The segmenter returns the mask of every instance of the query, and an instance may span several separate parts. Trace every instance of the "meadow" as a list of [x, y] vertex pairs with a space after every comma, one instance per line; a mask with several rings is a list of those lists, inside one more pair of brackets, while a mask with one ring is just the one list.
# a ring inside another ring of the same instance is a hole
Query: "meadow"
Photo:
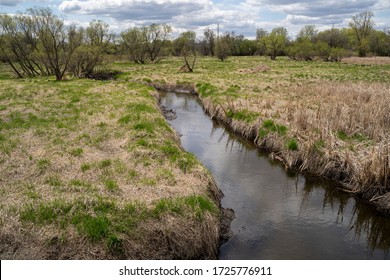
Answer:
[[158, 106], [155, 89], [141, 84], [118, 81], [103, 81], [72, 79], [57, 83], [54, 77], [15, 79], [2, 68], [0, 86], [0, 239], [0, 259], [116, 259], [215, 258], [219, 239], [219, 192], [207, 170], [201, 166], [195, 157], [182, 149], [175, 133], [165, 120]]
[[214, 58], [198, 58], [193, 73], [179, 72], [183, 62], [181, 58], [167, 58], [155, 64], [135, 64], [120, 60], [105, 66], [120, 73], [115, 80], [99, 81], [69, 77], [58, 83], [54, 77], [44, 77], [16, 79], [4, 64], [0, 67], [0, 235], [0, 259], [89, 259], [134, 258], [138, 259], [215, 258], [218, 250], [220, 209], [219, 204], [221, 195], [209, 173], [192, 154], [185, 152], [180, 146], [180, 140], [164, 118], [158, 106], [158, 95], [154, 87], [165, 89], [186, 89], [197, 93], [210, 116], [224, 122], [238, 133], [252, 140], [261, 148], [269, 151], [270, 157], [284, 163], [287, 169], [291, 168], [332, 179], [342, 183], [344, 190], [363, 197], [385, 211], [390, 209], [389, 175], [390, 95], [390, 59], [347, 59], [340, 63], [313, 61], [293, 61], [283, 57], [272, 62], [268, 57], [230, 57], [223, 63]]

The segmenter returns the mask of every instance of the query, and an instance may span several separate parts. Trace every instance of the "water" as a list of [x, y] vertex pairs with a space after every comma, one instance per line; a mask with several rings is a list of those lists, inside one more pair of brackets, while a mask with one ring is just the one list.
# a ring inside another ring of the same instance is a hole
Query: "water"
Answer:
[[219, 259], [389, 259], [390, 237], [390, 219], [383, 216], [371, 206], [364, 203], [356, 198], [337, 190], [336, 184], [322, 180], [320, 178], [288, 173], [280, 164], [271, 160], [251, 143], [226, 130], [224, 126], [210, 119], [203, 111], [198, 98], [192, 95], [160, 92], [161, 103], [169, 109], [176, 110], [177, 118], [169, 122], [180, 135], [181, 143], [184, 149], [195, 154], [200, 161], [210, 170], [224, 196], [221, 206], [235, 210], [235, 217], [231, 226], [234, 236], [220, 247]]

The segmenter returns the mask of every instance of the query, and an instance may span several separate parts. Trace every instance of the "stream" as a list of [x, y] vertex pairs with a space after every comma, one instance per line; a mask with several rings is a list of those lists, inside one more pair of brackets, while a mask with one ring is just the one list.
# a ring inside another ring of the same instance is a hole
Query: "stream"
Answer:
[[293, 259], [304, 260], [317, 259], [321, 260], [330, 259], [389, 259], [390, 237], [390, 219], [358, 198], [337, 190], [337, 184], [317, 177], [286, 171], [282, 164], [270, 159], [252, 143], [229, 131], [225, 126], [206, 115], [197, 96], [183, 93], [160, 92], [161, 105], [176, 112], [176, 118], [168, 121], [179, 135], [184, 149], [194, 154], [212, 174], [218, 186], [223, 193], [222, 207], [234, 209], [235, 217], [230, 226], [234, 236], [220, 247], [219, 259], [263, 259], [286, 260]]

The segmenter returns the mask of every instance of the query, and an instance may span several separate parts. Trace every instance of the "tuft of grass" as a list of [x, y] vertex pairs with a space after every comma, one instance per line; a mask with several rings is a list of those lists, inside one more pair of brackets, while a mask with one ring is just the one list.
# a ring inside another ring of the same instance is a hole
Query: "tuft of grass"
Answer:
[[85, 172], [91, 169], [92, 165], [91, 167], [91, 164], [87, 163], [82, 163], [80, 167], [80, 170], [83, 172]]
[[178, 158], [178, 167], [185, 173], [189, 172], [198, 162], [195, 156], [189, 153], [185, 153], [179, 160]]
[[73, 179], [71, 180], [70, 180], [69, 184], [72, 186], [82, 187], [87, 189], [92, 188], [92, 184], [86, 181], [81, 180], [77, 179]]
[[50, 176], [46, 179], [46, 183], [50, 185], [50, 186], [57, 187], [62, 186], [63, 184], [63, 183], [58, 175], [52, 175], [54, 176]]
[[154, 125], [150, 122], [146, 121], [141, 121], [137, 123], [133, 126], [134, 131], [135, 130], [143, 130], [149, 133], [153, 133], [155, 129]]
[[77, 148], [73, 149], [69, 152], [70, 154], [71, 155], [75, 157], [81, 156], [83, 153], [83, 149], [81, 148]]
[[248, 111], [249, 110], [235, 111], [229, 110], [225, 113], [228, 118], [235, 119], [240, 121], [244, 121], [248, 123], [250, 123], [254, 121], [258, 118], [260, 114], [256, 112]]
[[197, 89], [201, 97], [207, 97], [216, 94], [217, 90], [218, 89], [214, 86], [208, 83], [198, 83], [196, 86]]
[[286, 145], [287, 145], [288, 150], [293, 151], [297, 151], [299, 147], [298, 148], [298, 143], [296, 139], [294, 138], [292, 138], [288, 140]]
[[112, 162], [112, 160], [110, 159], [106, 159], [101, 161], [100, 161], [98, 165], [99, 167], [99, 168], [103, 169], [108, 167], [111, 166]]
[[348, 136], [346, 132], [342, 130], [340, 130], [336, 132], [336, 135], [340, 140], [345, 141], [348, 139]]
[[108, 218], [104, 216], [99, 216], [95, 217], [87, 215], [83, 219], [81, 223], [81, 229], [85, 234], [85, 235], [93, 241], [97, 241], [102, 239], [103, 238], [108, 236], [110, 229], [111, 224]]
[[111, 179], [108, 179], [104, 181], [104, 184], [107, 190], [112, 191], [119, 189], [119, 187], [116, 181]]
[[126, 124], [130, 123], [133, 118], [134, 117], [130, 114], [126, 114], [126, 115], [121, 117], [121, 118], [118, 119], [118, 123], [123, 125]]
[[46, 170], [50, 165], [51, 165], [50, 160], [46, 159], [40, 159], [39, 161], [38, 159], [37, 165], [38, 169], [42, 171]]
[[286, 134], [288, 130], [287, 127], [283, 125], [277, 124], [272, 120], [270, 119], [266, 119], [268, 120], [264, 120], [261, 128], [260, 128], [258, 133], [261, 138], [263, 138], [269, 134], [270, 132], [276, 133], [281, 136], [287, 135]]

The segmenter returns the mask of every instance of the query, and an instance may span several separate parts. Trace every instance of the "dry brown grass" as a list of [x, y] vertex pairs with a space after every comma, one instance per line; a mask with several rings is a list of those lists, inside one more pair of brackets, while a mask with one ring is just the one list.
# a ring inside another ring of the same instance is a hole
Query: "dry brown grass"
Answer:
[[343, 58], [342, 61], [344, 63], [356, 64], [365, 65], [381, 65], [390, 64], [390, 57], [350, 57], [348, 58]]
[[[293, 85], [286, 91], [282, 90], [269, 95], [264, 93], [261, 100], [254, 97], [247, 102], [241, 98], [236, 98], [232, 101], [216, 104], [209, 98], [204, 98], [203, 103], [210, 114], [227, 123], [236, 131], [248, 138], [253, 138], [258, 132], [265, 120], [272, 119], [276, 123], [285, 125], [288, 129], [287, 135], [280, 136], [276, 133], [270, 133], [264, 137], [257, 137], [256, 142], [261, 146], [274, 152], [271, 156], [279, 159], [285, 163], [287, 167], [297, 167], [301, 170], [316, 174], [342, 182], [349, 189], [355, 193], [359, 193], [370, 199], [379, 200], [389, 190], [390, 170], [389, 158], [390, 128], [390, 85], [381, 83], [348, 83], [323, 82], [314, 84]], [[261, 113], [256, 122], [249, 123], [230, 119], [225, 115], [227, 110], [241, 111], [248, 110]], [[286, 141], [289, 137], [296, 139], [299, 147], [299, 151], [290, 151], [286, 146]]]

